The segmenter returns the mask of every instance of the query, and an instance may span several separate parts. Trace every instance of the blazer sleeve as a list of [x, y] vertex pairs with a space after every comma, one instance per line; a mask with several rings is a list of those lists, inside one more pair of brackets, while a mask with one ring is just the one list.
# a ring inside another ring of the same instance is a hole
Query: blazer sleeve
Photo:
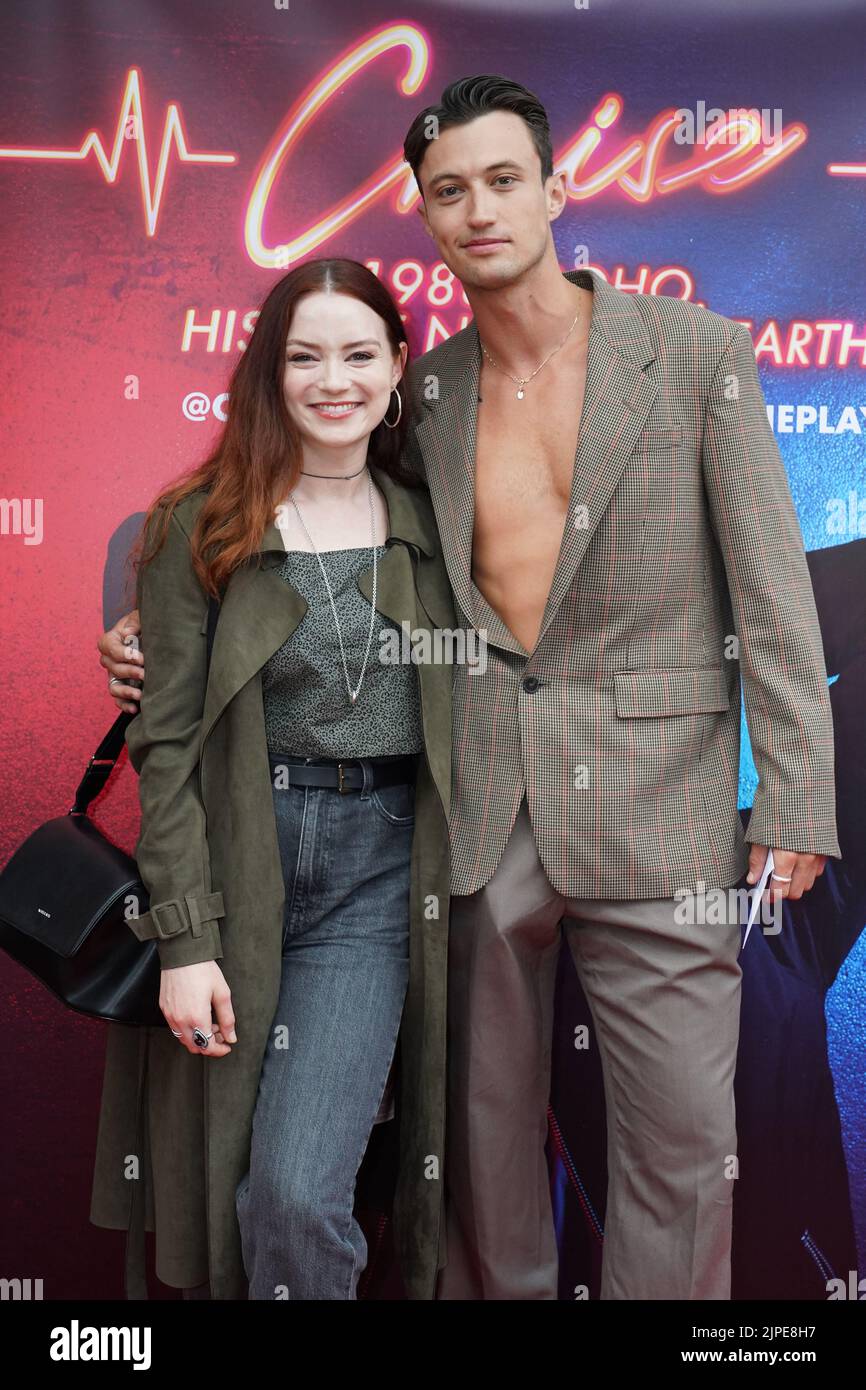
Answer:
[[193, 569], [188, 537], [173, 512], [163, 546], [154, 559], [141, 570], [138, 600], [145, 668], [139, 711], [125, 731], [130, 761], [138, 773], [141, 822], [136, 857], [139, 873], [150, 897], [150, 910], [129, 924], [141, 940], [156, 938], [162, 969], [209, 961], [222, 955], [218, 920], [225, 915], [222, 892], [212, 892], [205, 815], [198, 789], [198, 768], [206, 678], [206, 617], [209, 601]]
[[802, 537], [784, 466], [767, 415], [751, 339], [744, 326], [732, 323], [733, 332], [717, 366], [708, 394], [702, 449], [702, 471], [713, 527], [724, 560], [739, 650], [746, 716], [758, 780], [746, 841], [787, 851], [841, 857], [836, 830], [834, 771], [834, 732], [821, 635]]

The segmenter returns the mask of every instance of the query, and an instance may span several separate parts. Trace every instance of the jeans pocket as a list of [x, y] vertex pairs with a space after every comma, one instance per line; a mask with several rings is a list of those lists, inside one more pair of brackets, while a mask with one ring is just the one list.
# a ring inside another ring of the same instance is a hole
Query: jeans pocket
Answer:
[[370, 803], [379, 815], [387, 822], [392, 825], [409, 827], [413, 825], [415, 817], [415, 799], [416, 783], [412, 782], [371, 788]]

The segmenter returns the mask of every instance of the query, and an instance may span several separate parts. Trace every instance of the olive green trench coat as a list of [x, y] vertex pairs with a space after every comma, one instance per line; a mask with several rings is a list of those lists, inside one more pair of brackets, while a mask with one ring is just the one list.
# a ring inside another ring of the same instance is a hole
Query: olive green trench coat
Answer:
[[[188, 538], [203, 491], [178, 504], [163, 549], [144, 571], [139, 601], [146, 672], [139, 712], [126, 731], [130, 760], [138, 773], [143, 824], [135, 853], [152, 908], [129, 925], [141, 939], [156, 937], [163, 969], [217, 958], [231, 990], [238, 1038], [229, 1055], [212, 1059], [190, 1054], [165, 1027], [139, 1028], [110, 1023], [89, 1219], [96, 1225], [127, 1230], [127, 1297], [146, 1298], [144, 1230], [155, 1231], [156, 1275], [170, 1287], [189, 1287], [209, 1281], [214, 1299], [246, 1299], [247, 1288], [235, 1209], [235, 1189], [248, 1167], [252, 1121], [261, 1067], [276, 1008], [281, 975], [284, 889], [271, 789], [261, 685], [261, 668], [290, 636], [308, 608], [302, 596], [275, 571], [286, 551], [275, 524], [266, 531], [258, 556], [232, 575], [223, 598], [208, 674], [206, 670], [207, 598], [192, 569]], [[443, 1188], [452, 680], [453, 665], [418, 662], [425, 748], [419, 761], [410, 890], [410, 976], [399, 1041], [397, 1103], [399, 1162], [394, 1211], [395, 1242], [408, 1297], [431, 1300], [444, 1255]], [[428, 492], [400, 485], [375, 467], [371, 468], [389, 511], [389, 546], [379, 563], [377, 609], [400, 626], [429, 631], [455, 627], [453, 603]], [[372, 565], [358, 576], [359, 589], [372, 600]]]

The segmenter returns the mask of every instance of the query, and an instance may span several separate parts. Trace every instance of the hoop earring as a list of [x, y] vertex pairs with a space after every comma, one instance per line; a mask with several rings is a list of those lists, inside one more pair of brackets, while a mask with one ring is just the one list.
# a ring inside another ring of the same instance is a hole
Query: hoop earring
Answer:
[[[382, 422], [387, 427], [393, 429], [398, 425], [402, 414], [402, 399], [399, 392], [396, 387], [392, 388], [392, 393], [397, 393], [398, 405], [398, 412], [396, 420], [392, 423], [388, 422], [384, 416]], [[390, 405], [390, 397], [389, 399], [389, 407]]]

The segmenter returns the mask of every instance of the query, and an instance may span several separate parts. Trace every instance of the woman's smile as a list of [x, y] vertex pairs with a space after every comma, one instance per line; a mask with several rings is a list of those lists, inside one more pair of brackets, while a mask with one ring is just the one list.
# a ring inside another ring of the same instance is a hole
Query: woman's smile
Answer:
[[352, 414], [357, 409], [362, 407], [363, 403], [356, 401], [349, 401], [345, 402], [312, 402], [310, 406], [322, 419], [340, 419]]

